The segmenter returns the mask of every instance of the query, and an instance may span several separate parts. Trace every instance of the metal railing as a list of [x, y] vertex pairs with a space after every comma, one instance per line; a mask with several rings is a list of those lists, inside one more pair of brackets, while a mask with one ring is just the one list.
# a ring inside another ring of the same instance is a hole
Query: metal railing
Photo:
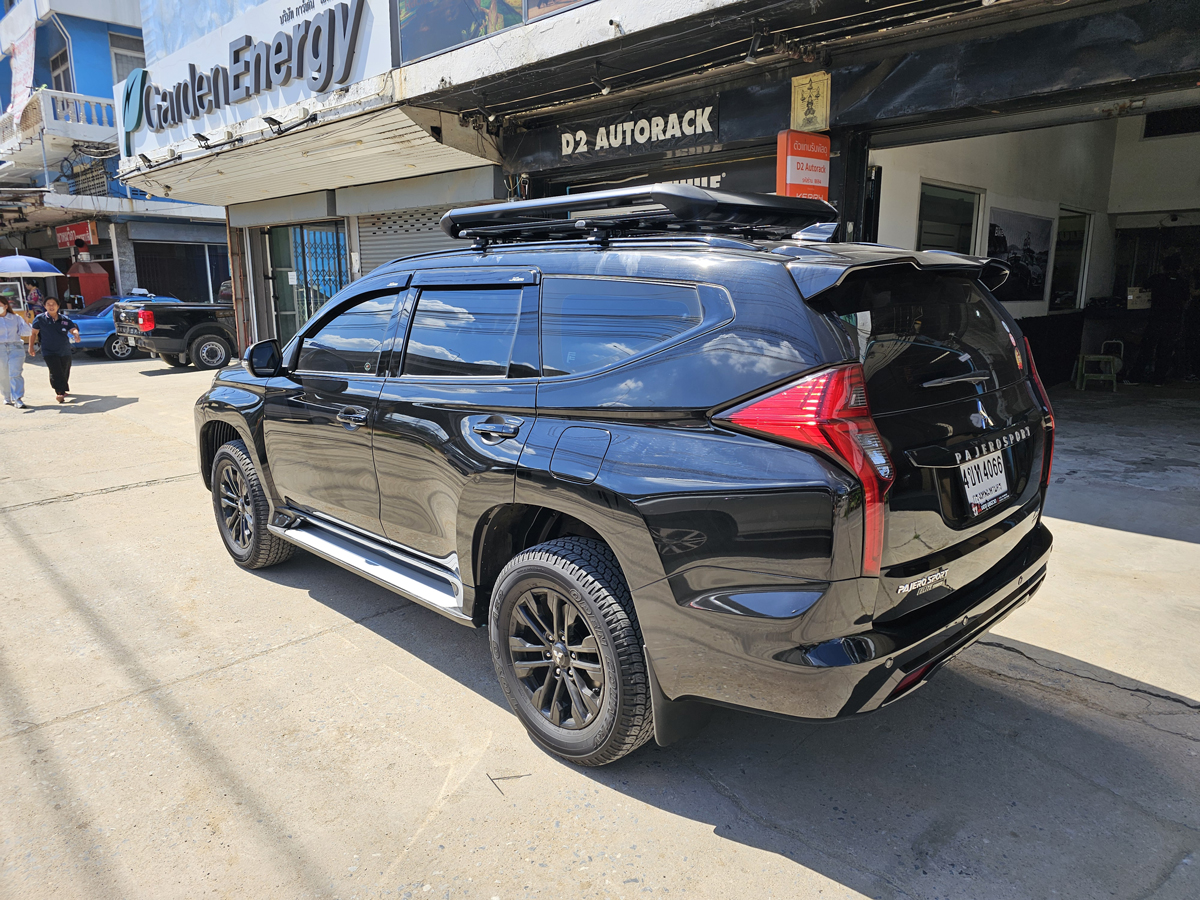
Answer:
[[99, 135], [94, 129], [115, 133], [116, 126], [114, 101], [109, 99], [46, 89], [40, 89], [33, 94], [17, 122], [10, 111], [0, 116], [0, 147], [14, 141], [33, 138], [42, 127], [68, 134], [78, 125], [80, 140], [95, 140]]

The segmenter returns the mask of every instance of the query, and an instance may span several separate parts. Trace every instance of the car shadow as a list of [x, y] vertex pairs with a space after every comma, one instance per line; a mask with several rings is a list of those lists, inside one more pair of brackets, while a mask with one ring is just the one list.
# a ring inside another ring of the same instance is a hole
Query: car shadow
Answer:
[[150, 369], [144, 369], [139, 372], [140, 375], [151, 377], [155, 377], [180, 373], [195, 372], [196, 370], [193, 366], [179, 367], [174, 367], [160, 361], [158, 367]]
[[[611, 766], [576, 771], [639, 802], [702, 824], [732, 843], [780, 855], [868, 897], [1072, 898], [1149, 896], [1156, 887], [1170, 887], [1162, 896], [1198, 896], [1196, 850], [1200, 843], [1200, 777], [1195, 758], [1200, 704], [1098, 669], [1073, 683], [1083, 664], [1040, 650], [1036, 663], [1015, 649], [977, 644], [906, 701], [864, 717], [821, 724], [782, 720], [719, 708], [701, 734], [665, 749], [652, 743]], [[361, 590], [342, 569], [300, 552], [291, 563], [256, 573], [265, 579], [301, 590], [507, 711], [508, 707], [495, 679], [484, 630], [465, 628], [361, 580]], [[527, 799], [545, 805], [531, 778]]]

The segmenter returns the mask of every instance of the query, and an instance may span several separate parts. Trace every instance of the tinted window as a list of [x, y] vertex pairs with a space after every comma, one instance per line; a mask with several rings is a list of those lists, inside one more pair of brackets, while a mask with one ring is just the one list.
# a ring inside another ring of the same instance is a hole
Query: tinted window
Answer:
[[564, 375], [588, 371], [614, 364], [660, 344], [700, 324], [703, 314], [697, 291], [691, 287], [626, 280], [549, 278], [543, 281], [541, 325], [543, 374]]
[[506, 376], [517, 328], [521, 294], [521, 290], [425, 290], [418, 300], [405, 353], [402, 374], [408, 376]]
[[385, 339], [396, 298], [394, 294], [366, 299], [343, 311], [313, 334], [306, 336], [302, 342], [297, 369], [307, 371], [372, 374], [376, 371], [380, 349]]
[[868, 396], [873, 411], [881, 413], [932, 405], [993, 390], [1017, 381], [1023, 375], [1016, 350], [1020, 333], [1008, 325], [997, 304], [969, 276], [916, 272], [910, 266], [882, 267], [851, 274], [840, 287], [814, 297], [809, 305], [840, 316], [857, 344], [867, 380]]

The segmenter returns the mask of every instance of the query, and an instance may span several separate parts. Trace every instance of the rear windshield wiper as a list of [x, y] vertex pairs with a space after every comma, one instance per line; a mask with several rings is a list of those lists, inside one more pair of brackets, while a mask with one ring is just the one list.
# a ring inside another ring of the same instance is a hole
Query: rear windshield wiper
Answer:
[[989, 371], [983, 370], [973, 370], [973, 371], [959, 375], [934, 379], [922, 383], [920, 387], [927, 388], [931, 388], [960, 383], [979, 383], [991, 380], [994, 374]]

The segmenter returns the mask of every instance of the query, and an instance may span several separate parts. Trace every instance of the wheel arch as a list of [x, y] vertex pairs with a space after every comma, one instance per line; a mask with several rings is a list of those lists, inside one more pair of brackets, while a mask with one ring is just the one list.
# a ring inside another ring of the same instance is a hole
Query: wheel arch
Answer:
[[192, 343], [199, 338], [208, 335], [219, 337], [226, 341], [229, 345], [231, 350], [231, 360], [236, 358], [238, 351], [236, 337], [231, 335], [229, 331], [218, 323], [204, 322], [194, 326], [186, 332], [184, 339], [184, 352], [190, 353]]
[[197, 439], [200, 473], [206, 489], [211, 489], [211, 469], [217, 450], [228, 441], [242, 440], [273, 508], [275, 504], [274, 484], [263, 454], [261, 421], [263, 407], [262, 398], [249, 392], [226, 389], [219, 389], [222, 394], [240, 395], [216, 398], [211, 391], [199, 400], [196, 407]]
[[518, 553], [558, 537], [584, 537], [599, 540], [614, 553], [631, 591], [643, 583], [665, 577], [649, 529], [634, 507], [623, 498], [613, 497], [603, 504], [604, 515], [591, 515], [587, 505], [565, 502], [561, 495], [525, 499], [529, 501], [497, 505], [486, 511], [466, 534], [459, 532], [460, 558], [470, 560], [465, 573], [473, 582], [472, 618], [479, 624], [485, 622], [493, 588], [501, 570]]

